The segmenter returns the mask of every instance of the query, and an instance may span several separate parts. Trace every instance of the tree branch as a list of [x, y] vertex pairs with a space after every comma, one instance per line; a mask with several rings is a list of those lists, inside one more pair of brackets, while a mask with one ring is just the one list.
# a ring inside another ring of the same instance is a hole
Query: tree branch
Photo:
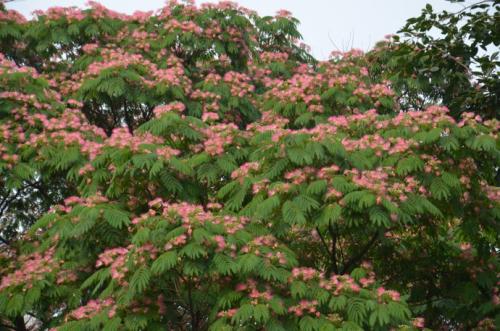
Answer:
[[324, 247], [328, 254], [329, 255], [331, 254], [328, 245], [325, 240], [318, 227], [316, 227], [316, 230]]
[[380, 232], [378, 231], [377, 231], [366, 245], [360, 250], [358, 254], [353, 257], [344, 265], [342, 269], [341, 274], [343, 274], [351, 272], [354, 267], [362, 260], [365, 255], [376, 242], [379, 236]]
[[19, 316], [14, 319], [14, 323], [16, 331], [28, 331], [25, 324], [24, 318], [21, 316]]
[[329, 269], [328, 274], [334, 273], [337, 274], [339, 273], [338, 264], [336, 254], [337, 237], [338, 238], [337, 234], [334, 230], [332, 224], [329, 224], [328, 230], [332, 238], [331, 259], [331, 264]]

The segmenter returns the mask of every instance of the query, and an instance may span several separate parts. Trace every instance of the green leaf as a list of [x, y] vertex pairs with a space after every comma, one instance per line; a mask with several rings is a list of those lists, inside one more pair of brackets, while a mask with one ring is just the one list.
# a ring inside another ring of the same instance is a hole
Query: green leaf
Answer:
[[448, 187], [443, 180], [443, 179], [439, 178], [435, 178], [432, 182], [430, 188], [431, 193], [433, 197], [439, 200], [446, 200], [450, 197], [451, 193]]
[[258, 304], [254, 306], [254, 313], [253, 311], [255, 321], [260, 323], [264, 323], [268, 321], [270, 317], [269, 309], [265, 306], [267, 305], [260, 304]]
[[335, 222], [339, 220], [341, 216], [342, 210], [341, 206], [337, 204], [329, 204], [324, 207], [319, 216], [316, 220], [316, 224], [319, 226], [327, 226], [333, 222]]
[[337, 296], [332, 296], [329, 303], [329, 307], [333, 310], [337, 312], [339, 312], [343, 310], [347, 304], [347, 299], [345, 296], [341, 295]]
[[235, 315], [231, 318], [232, 323], [243, 323], [249, 320], [253, 317], [254, 312], [254, 308], [252, 305], [248, 304], [243, 304], [238, 310]]
[[6, 312], [8, 316], [12, 316], [13, 317], [18, 315], [22, 312], [24, 303], [24, 299], [22, 295], [17, 293], [10, 298], [10, 299], [7, 305], [7, 307]]
[[475, 150], [486, 151], [491, 152], [497, 150], [495, 138], [489, 135], [480, 135], [473, 138], [472, 139], [467, 141], [467, 145], [471, 147], [471, 148]]
[[130, 288], [136, 293], [140, 293], [144, 291], [147, 287], [149, 285], [150, 277], [150, 272], [147, 268], [143, 266], [143, 267], [139, 268], [133, 275], [130, 282]]
[[366, 315], [366, 309], [362, 300], [360, 299], [355, 298], [351, 298], [348, 300], [347, 307], [347, 315], [349, 319], [350, 320], [361, 325], [363, 324], [363, 320], [365, 319]]
[[116, 318], [108, 319], [104, 324], [104, 329], [103, 327], [102, 331], [116, 331], [120, 330], [120, 327], [122, 322], [120, 318], [118, 317]]
[[183, 255], [187, 256], [192, 259], [194, 259], [208, 255], [207, 254], [207, 253], [203, 246], [197, 243], [193, 242], [194, 243], [190, 243], [185, 246], [180, 250], [179, 255]]
[[399, 175], [403, 175], [403, 176], [418, 170], [422, 170], [424, 166], [423, 162], [418, 156], [412, 155], [399, 161], [396, 168], [396, 173]]
[[130, 224], [129, 216], [127, 212], [122, 210], [111, 207], [109, 208], [104, 208], [103, 211], [103, 216], [106, 221], [112, 226], [119, 229]]
[[293, 298], [302, 298], [306, 294], [307, 288], [306, 284], [301, 281], [293, 281], [291, 285], [291, 293]]
[[151, 272], [154, 274], [161, 274], [171, 269], [177, 264], [177, 260], [178, 256], [176, 251], [167, 251], [159, 256], [153, 263], [151, 267]]
[[304, 316], [306, 317], [301, 318], [299, 322], [299, 327], [301, 331], [314, 331], [319, 329], [319, 325], [317, 320], [309, 316]]
[[302, 225], [306, 223], [306, 219], [300, 207], [295, 203], [291, 201], [286, 201], [283, 205], [282, 209], [282, 213], [284, 221], [290, 224], [295, 225]]
[[273, 212], [280, 205], [280, 201], [279, 196], [275, 195], [273, 196], [268, 198], [259, 204], [257, 209], [255, 213], [255, 216], [261, 219], [265, 219], [270, 216]]
[[237, 260], [238, 268], [241, 272], [246, 273], [250, 272], [254, 270], [258, 267], [261, 262], [261, 259], [257, 256], [251, 253], [247, 253], [240, 256]]
[[385, 305], [378, 305], [375, 309], [371, 314], [369, 319], [369, 323], [372, 328], [376, 324], [380, 325], [381, 327], [385, 326], [390, 322], [390, 318], [389, 314]]
[[308, 195], [313, 195], [320, 194], [325, 192], [327, 187], [327, 183], [326, 180], [318, 180], [309, 184], [306, 191]]

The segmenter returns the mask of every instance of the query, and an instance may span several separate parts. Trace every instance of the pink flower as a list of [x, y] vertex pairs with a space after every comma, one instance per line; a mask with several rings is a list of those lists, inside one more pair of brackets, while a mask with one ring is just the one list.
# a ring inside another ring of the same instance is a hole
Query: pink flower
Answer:
[[224, 237], [220, 235], [217, 235], [213, 237], [213, 238], [217, 244], [218, 248], [218, 250], [223, 250], [226, 246], [225, 238]]
[[282, 10], [278, 10], [276, 14], [278, 18], [279, 17], [287, 18], [291, 17], [292, 13], [291, 12], [287, 10], [281, 9]]
[[178, 102], [174, 102], [169, 104], [157, 106], [153, 111], [157, 118], [164, 114], [169, 112], [173, 112], [182, 113], [185, 109], [185, 105], [182, 103]]
[[237, 285], [235, 290], [239, 292], [243, 291], [247, 289], [247, 285], [242, 283], [241, 283], [237, 284]]
[[211, 112], [207, 112], [202, 115], [202, 120], [205, 122], [210, 121], [214, 121], [219, 119], [219, 117], [217, 113]]
[[424, 318], [419, 317], [414, 319], [412, 324], [417, 328], [424, 328], [425, 324], [424, 326]]

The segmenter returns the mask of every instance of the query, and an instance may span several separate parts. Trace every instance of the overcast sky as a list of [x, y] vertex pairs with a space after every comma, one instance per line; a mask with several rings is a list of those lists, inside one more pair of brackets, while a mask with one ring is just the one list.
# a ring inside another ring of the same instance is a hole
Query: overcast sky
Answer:
[[[292, 12], [301, 22], [299, 29], [303, 36], [306, 44], [311, 46], [313, 55], [320, 59], [326, 59], [332, 50], [347, 50], [351, 48], [369, 49], [379, 40], [383, 39], [386, 34], [394, 33], [403, 26], [407, 18], [417, 16], [426, 3], [430, 3], [435, 9], [447, 9], [452, 11], [460, 9], [462, 5], [450, 3], [444, 0], [237, 0], [240, 5], [253, 9], [263, 15], [274, 15], [278, 9], [286, 9]], [[75, 6], [84, 7], [86, 0], [18, 0], [7, 4], [8, 8], [15, 9], [27, 16], [36, 9], [46, 9], [52, 6]], [[162, 7], [165, 0], [144, 0], [140, 1], [124, 0], [102, 0], [98, 2], [114, 10], [126, 13], [131, 13], [136, 10], [148, 11]], [[197, 0], [197, 3], [219, 1], [203, 1]]]

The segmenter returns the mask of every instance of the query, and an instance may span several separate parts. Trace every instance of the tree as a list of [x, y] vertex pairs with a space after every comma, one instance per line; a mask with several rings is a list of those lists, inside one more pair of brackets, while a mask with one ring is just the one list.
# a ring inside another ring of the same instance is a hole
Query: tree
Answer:
[[[424, 109], [430, 104], [439, 103], [448, 106], [453, 116], [458, 120], [463, 112], [473, 112], [485, 118], [498, 118], [498, 111], [500, 104], [498, 97], [500, 90], [498, 47], [500, 46], [500, 2], [496, 0], [483, 0], [464, 5], [462, 9], [456, 12], [443, 11], [437, 14], [429, 3], [418, 17], [410, 18], [398, 34], [379, 44], [370, 54], [373, 72], [379, 74], [384, 78], [391, 80], [391, 84], [400, 96], [400, 103], [404, 109]], [[456, 3], [464, 2], [464, 0], [447, 0]]]
[[498, 313], [497, 258], [500, 191], [494, 182], [499, 160], [498, 121], [467, 112], [457, 121], [443, 105], [401, 112], [402, 99], [372, 66], [372, 56], [355, 51], [335, 55], [330, 61], [317, 62], [298, 46], [297, 20], [284, 11], [266, 18], [229, 2], [201, 5], [171, 2], [157, 13], [119, 14], [92, 2], [90, 9], [52, 8], [28, 21], [12, 11], [2, 11], [0, 18], [0, 158], [2, 194], [6, 206], [1, 234], [7, 238], [0, 257], [0, 323], [7, 329], [26, 330], [25, 316], [34, 316], [38, 329], [71, 330], [302, 330], [421, 329], [427, 327], [491, 328]]

